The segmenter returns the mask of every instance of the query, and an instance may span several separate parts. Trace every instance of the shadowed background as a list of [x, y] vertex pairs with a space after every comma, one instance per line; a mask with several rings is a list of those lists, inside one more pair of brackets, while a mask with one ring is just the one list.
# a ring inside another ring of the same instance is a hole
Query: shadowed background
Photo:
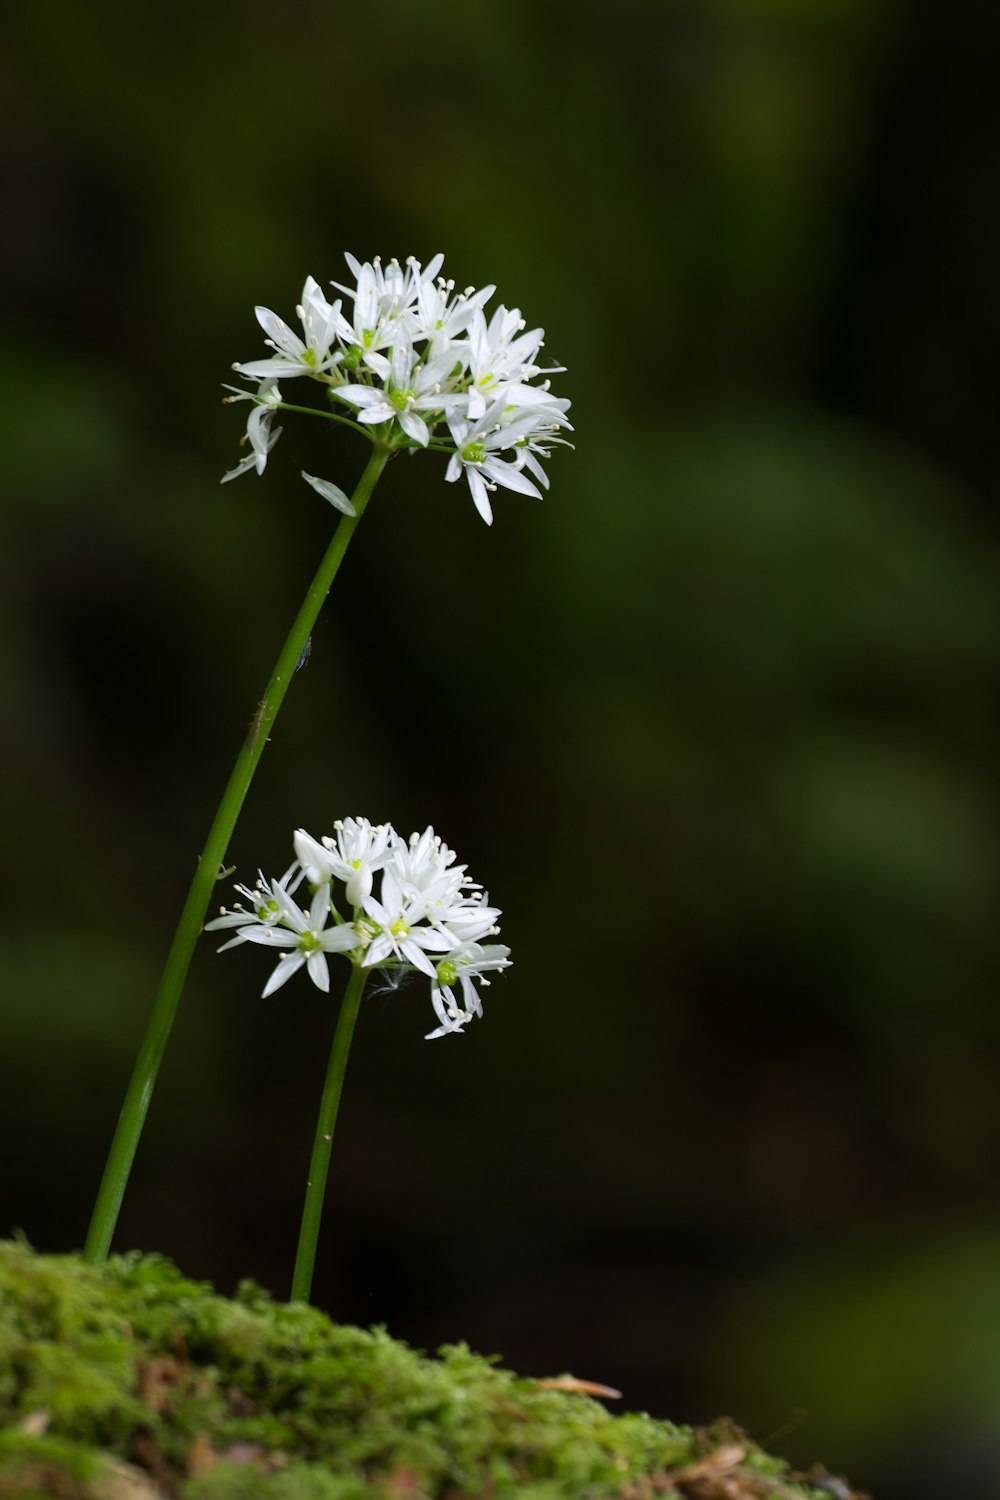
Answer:
[[[290, 419], [265, 475], [224, 486], [246, 415], [217, 404], [231, 362], [263, 355], [255, 302], [291, 316], [305, 276], [343, 278], [343, 255], [444, 254], [458, 286], [495, 281], [566, 366], [578, 450], [555, 455], [545, 503], [501, 492], [491, 532], [433, 454], [394, 462], [377, 492], [272, 738], [230, 852], [242, 878], [285, 868], [295, 825], [320, 833], [348, 812], [441, 831], [501, 905], [515, 963], [465, 1037], [423, 1042], [433, 1019], [423, 983], [366, 999], [348, 1076], [315, 1289], [321, 1306], [429, 1347], [462, 1338], [529, 1372], [572, 1371], [623, 1388], [627, 1406], [690, 1422], [727, 1412], [765, 1439], [804, 1407], [809, 1419], [774, 1445], [798, 1464], [820, 1457], [884, 1500], [1000, 1496], [1000, 1122], [996, 994], [998, 557], [993, 502], [997, 314], [994, 47], [963, 0], [942, 10], [873, 0], [702, 0], [688, 4], [347, 7], [334, 3], [82, 7], [38, 0], [7, 24], [3, 350], [2, 784], [8, 889], [0, 957], [0, 1233], [20, 1226], [41, 1249], [78, 1247], [159, 970], [218, 793], [334, 517], [297, 475], [303, 467], [351, 488], [365, 460], [361, 440]], [[302, 980], [261, 1002], [267, 959], [247, 948], [217, 960], [207, 939], [196, 958], [122, 1216], [117, 1245], [159, 1249], [227, 1291], [246, 1274], [285, 1296], [333, 1006]]]

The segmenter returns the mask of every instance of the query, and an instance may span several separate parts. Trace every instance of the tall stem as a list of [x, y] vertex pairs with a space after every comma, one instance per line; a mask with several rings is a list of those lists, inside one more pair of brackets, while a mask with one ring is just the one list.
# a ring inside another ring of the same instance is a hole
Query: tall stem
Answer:
[[124, 1101], [95, 1204], [82, 1258], [96, 1266], [106, 1260], [157, 1076], [192, 957], [240, 810], [295, 670], [350, 541], [360, 521], [377, 480], [390, 455], [386, 447], [375, 447], [351, 498], [357, 515], [340, 521], [283, 646], [219, 804], [172, 941], [158, 991]]
[[333, 1137], [351, 1042], [367, 973], [358, 966], [352, 971], [341, 1005], [325, 1077], [309, 1170], [298, 1246], [291, 1288], [291, 1301], [309, 1302]]

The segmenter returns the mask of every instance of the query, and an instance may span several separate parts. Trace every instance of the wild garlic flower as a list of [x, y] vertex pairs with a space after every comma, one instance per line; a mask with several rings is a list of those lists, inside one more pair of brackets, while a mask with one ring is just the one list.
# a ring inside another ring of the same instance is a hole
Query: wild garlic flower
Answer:
[[[352, 928], [345, 924], [326, 927], [331, 911], [329, 886], [316, 887], [308, 912], [299, 907], [291, 895], [276, 884], [272, 889], [272, 899], [278, 906], [277, 913], [273, 912], [271, 899], [264, 901], [254, 913], [253, 920], [238, 928], [235, 936], [218, 951], [246, 942], [292, 950], [283, 954], [262, 993], [266, 997], [284, 984], [300, 967], [305, 966], [314, 984], [323, 991], [329, 991], [330, 984], [327, 954], [348, 951], [357, 945], [357, 937]], [[205, 925], [207, 929], [233, 925], [230, 912]]]
[[400, 426], [413, 443], [426, 448], [430, 440], [430, 429], [420, 413], [446, 412], [458, 408], [465, 398], [456, 392], [446, 392], [445, 387], [454, 364], [451, 352], [423, 364], [411, 345], [401, 340], [393, 348], [386, 384], [381, 388], [360, 384], [345, 385], [336, 391], [340, 399], [357, 407], [360, 421], [367, 424], [380, 424], [398, 420]]
[[274, 377], [267, 377], [261, 381], [255, 392], [246, 392], [234, 387], [224, 387], [235, 393], [223, 399], [227, 405], [246, 400], [253, 403], [248, 419], [244, 443], [249, 443], [251, 451], [238, 465], [224, 475], [221, 482], [225, 483], [254, 468], [259, 475], [264, 472], [268, 455], [281, 433], [281, 427], [271, 433], [271, 426], [276, 412], [281, 406], [281, 393]]
[[268, 308], [258, 306], [255, 311], [258, 322], [269, 336], [266, 341], [274, 351], [273, 357], [233, 366], [237, 372], [251, 379], [274, 379], [323, 374], [339, 362], [343, 356], [336, 340], [342, 302], [328, 303], [319, 286], [312, 277], [307, 277], [297, 313], [302, 325], [304, 338], [300, 338], [280, 317]]
[[316, 885], [338, 879], [345, 883], [345, 893], [351, 906], [357, 909], [371, 893], [374, 874], [386, 864], [391, 856], [390, 841], [395, 835], [389, 825], [373, 825], [365, 818], [357, 819], [350, 817], [334, 824], [335, 838], [325, 837], [319, 844], [303, 829], [297, 830], [293, 841], [296, 855], [310, 884]]
[[[491, 982], [484, 977], [486, 972], [503, 970], [509, 966], [509, 948], [500, 944], [484, 946], [474, 943], [468, 943], [454, 950], [437, 965], [436, 980], [431, 989], [431, 1000], [441, 1025], [427, 1036], [427, 1040], [458, 1031], [473, 1017], [481, 1017], [483, 1013], [482, 1002], [473, 980], [477, 979], [480, 985], [487, 987]], [[462, 988], [462, 1006], [456, 1000], [454, 989], [457, 982]]]
[[[284, 950], [262, 993], [270, 996], [303, 966], [313, 983], [324, 992], [330, 989], [328, 958], [340, 952], [358, 969], [421, 972], [431, 981], [431, 1001], [439, 1023], [429, 1039], [460, 1031], [471, 1018], [483, 1015], [477, 986], [488, 986], [487, 974], [509, 968], [508, 947], [481, 941], [497, 935], [500, 913], [431, 826], [404, 841], [389, 824], [371, 824], [366, 818], [347, 818], [334, 824], [334, 834], [318, 840], [304, 829], [294, 831], [294, 862], [277, 881], [260, 876], [255, 886], [237, 885], [242, 900], [206, 924], [206, 930], [233, 930], [219, 951], [248, 943]], [[304, 885], [312, 892], [307, 908], [294, 894]]]
[[[448, 456], [445, 477], [452, 482], [465, 475], [475, 506], [487, 524], [492, 522], [491, 494], [501, 487], [538, 498], [549, 483], [542, 465], [555, 445], [567, 445], [569, 400], [552, 396], [549, 378], [563, 367], [539, 365], [545, 330], [528, 329], [519, 309], [500, 304], [488, 318], [485, 309], [496, 288], [455, 290], [455, 282], [440, 275], [444, 257], [436, 254], [424, 268], [416, 259], [363, 262], [346, 255], [354, 283], [331, 283], [340, 296], [331, 302], [312, 277], [307, 278], [297, 311], [302, 336], [267, 307], [255, 310], [272, 352], [269, 357], [233, 365], [242, 377], [262, 384], [235, 397], [254, 402], [246, 437], [253, 452], [224, 476], [227, 481], [254, 468], [260, 474], [278, 433], [269, 432], [274, 412], [284, 407], [276, 381], [303, 375], [324, 386], [325, 403], [315, 413], [356, 427], [384, 450], [427, 449]], [[344, 492], [327, 480], [303, 474], [316, 491], [350, 515]]]

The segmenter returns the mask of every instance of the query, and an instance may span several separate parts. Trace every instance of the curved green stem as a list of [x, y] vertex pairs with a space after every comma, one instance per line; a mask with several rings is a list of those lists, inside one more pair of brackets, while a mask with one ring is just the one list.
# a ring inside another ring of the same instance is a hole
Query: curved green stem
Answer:
[[276, 409], [332, 420], [353, 429], [368, 440], [372, 441], [372, 429], [332, 411], [322, 410], [318, 408], [291, 404], [286, 402], [279, 402]]
[[354, 967], [340, 1009], [327, 1068], [309, 1169], [300, 1233], [291, 1289], [291, 1301], [309, 1302], [333, 1138], [349, 1052], [367, 973], [363, 968]]
[[391, 453], [384, 447], [374, 448], [352, 497], [357, 515], [341, 519], [284, 644], [264, 694], [259, 703], [214, 818], [169, 950], [161, 982], [125, 1097], [95, 1205], [83, 1254], [84, 1261], [96, 1265], [106, 1261], [133, 1161], [188, 969], [240, 810], [287, 689], [349, 543], [361, 519], [376, 482]]

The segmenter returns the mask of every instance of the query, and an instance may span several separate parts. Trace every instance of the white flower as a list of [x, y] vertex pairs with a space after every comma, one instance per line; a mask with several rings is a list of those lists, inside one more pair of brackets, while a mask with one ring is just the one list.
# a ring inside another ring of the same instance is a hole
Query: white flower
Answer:
[[539, 328], [525, 334], [525, 322], [517, 308], [509, 310], [501, 305], [494, 312], [488, 324], [481, 308], [475, 311], [470, 332], [468, 361], [470, 380], [468, 415], [474, 421], [483, 416], [488, 405], [504, 395], [508, 384], [524, 382], [540, 372], [533, 362], [542, 344], [544, 330]]
[[225, 474], [220, 482], [225, 483], [253, 469], [259, 474], [263, 473], [268, 455], [284, 429], [279, 428], [271, 433], [271, 424], [282, 399], [276, 380], [272, 376], [261, 381], [255, 393], [232, 387], [224, 387], [235, 393], [223, 399], [227, 405], [245, 400], [254, 403], [248, 418], [245, 442], [249, 442], [251, 451], [236, 467]]
[[343, 357], [336, 345], [336, 333], [341, 322], [340, 301], [330, 304], [311, 275], [306, 280], [297, 313], [301, 321], [305, 338], [301, 338], [276, 314], [268, 308], [258, 306], [255, 311], [259, 324], [269, 336], [267, 342], [275, 351], [274, 357], [235, 365], [238, 372], [250, 378], [287, 378], [303, 375], [314, 376], [331, 370]]
[[330, 915], [330, 890], [328, 885], [320, 885], [315, 892], [308, 913], [304, 912], [290, 895], [285, 892], [278, 921], [274, 923], [261, 923], [241, 929], [226, 947], [243, 941], [292, 950], [283, 954], [262, 993], [264, 998], [275, 992], [301, 967], [306, 966], [310, 978], [319, 989], [329, 992], [330, 984], [327, 955], [336, 952], [347, 952], [360, 946], [359, 936], [353, 924], [343, 923], [328, 928], [325, 924]]
[[532, 408], [521, 410], [510, 420], [504, 421], [504, 403], [501, 399], [488, 408], [474, 425], [459, 418], [449, 418], [449, 425], [457, 452], [450, 458], [445, 478], [451, 483], [465, 473], [477, 509], [488, 525], [492, 523], [492, 509], [489, 496], [499, 486], [540, 498], [538, 487], [523, 474], [519, 463], [503, 461], [498, 453], [512, 447], [536, 427], [537, 419]]
[[498, 933], [497, 921], [501, 914], [501, 909], [488, 906], [488, 898], [479, 890], [468, 896], [442, 904], [434, 910], [433, 920], [451, 939], [450, 946], [455, 947]]
[[432, 826], [428, 826], [421, 835], [414, 832], [407, 843], [398, 840], [390, 855], [392, 867], [404, 890], [411, 894], [421, 894], [440, 881], [446, 872], [450, 881], [458, 877], [457, 889], [472, 882], [463, 881], [466, 865], [455, 866], [456, 854], [435, 834]]
[[[260, 474], [279, 431], [270, 431], [274, 411], [282, 404], [276, 380], [309, 375], [323, 383], [331, 406], [309, 408], [316, 414], [369, 433], [374, 444], [394, 450], [432, 447], [451, 455], [445, 478], [453, 482], [464, 473], [478, 511], [489, 524], [492, 520], [491, 492], [501, 487], [538, 497], [549, 482], [542, 465], [555, 445], [566, 444], [568, 400], [553, 396], [547, 377], [562, 369], [538, 365], [544, 330], [527, 328], [519, 310], [501, 305], [487, 318], [484, 308], [496, 289], [491, 285], [456, 292], [454, 281], [438, 275], [444, 258], [436, 254], [425, 267], [416, 259], [363, 262], [347, 254], [354, 284], [332, 283], [342, 295], [331, 303], [312, 277], [306, 279], [298, 309], [302, 336], [267, 307], [255, 310], [273, 352], [271, 357], [234, 366], [243, 376], [263, 382], [256, 393], [238, 392], [235, 398], [254, 402], [246, 433], [252, 452], [224, 477], [227, 481], [254, 468]], [[344, 514], [353, 514], [347, 495], [333, 483], [302, 470], [306, 482]]]
[[[569, 400], [552, 398], [539, 388], [521, 387], [535, 399], [522, 403], [519, 409], [509, 406], [502, 420], [513, 421], [515, 414], [520, 417], [529, 409], [535, 417], [535, 425], [526, 431], [520, 426], [520, 434], [514, 444], [516, 460], [520, 466], [527, 468], [544, 488], [549, 488], [549, 479], [538, 460], [542, 458], [548, 459], [554, 446], [573, 446], [567, 439], [559, 435], [561, 430], [573, 430], [565, 414], [570, 405]], [[508, 401], [512, 392], [508, 389]]]
[[383, 380], [388, 380], [390, 372], [389, 360], [379, 351], [394, 345], [401, 339], [407, 343], [418, 330], [418, 324], [409, 312], [424, 280], [433, 280], [443, 261], [443, 256], [434, 256], [425, 271], [411, 256], [405, 271], [394, 258], [385, 269], [377, 256], [373, 263], [361, 263], [348, 253], [345, 258], [356, 279], [356, 287], [351, 287], [334, 282], [334, 286], [353, 300], [353, 318], [341, 316], [338, 321], [338, 337], [346, 353], [345, 367], [362, 365]]
[[376, 967], [391, 957], [410, 964], [433, 978], [436, 971], [427, 957], [427, 951], [444, 952], [455, 945], [450, 936], [438, 928], [419, 926], [427, 911], [427, 904], [423, 896], [411, 897], [405, 894], [393, 870], [390, 866], [383, 871], [381, 892], [382, 902], [369, 895], [363, 902], [365, 913], [374, 920], [378, 928], [365, 955], [363, 967]]
[[[235, 902], [232, 909], [221, 907], [220, 916], [206, 923], [204, 930], [213, 930], [234, 927], [251, 929], [254, 921], [270, 927], [279, 921], [288, 898], [288, 883], [299, 869], [297, 861], [278, 881], [268, 881], [260, 871], [256, 886], [252, 889], [242, 883], [235, 886], [236, 891], [251, 903], [253, 910], [252, 914], [244, 908], [242, 902]], [[245, 936], [238, 934], [235, 938], [223, 945], [218, 952], [248, 940]]]
[[[490, 284], [478, 291], [471, 286], [453, 297], [455, 281], [438, 278], [436, 283], [422, 281], [417, 297], [416, 316], [418, 325], [417, 338], [429, 340], [429, 357], [434, 358], [450, 350], [454, 341], [465, 332], [475, 313], [494, 294], [495, 286]], [[462, 363], [464, 368], [466, 350], [455, 349], [455, 355], [463, 354]]]
[[361, 263], [349, 252], [344, 256], [357, 281], [354, 288], [334, 282], [336, 288], [354, 299], [355, 310], [354, 324], [363, 334], [402, 320], [406, 327], [416, 331], [416, 326], [410, 312], [425, 286], [432, 285], [443, 263], [444, 255], [436, 254], [425, 268], [413, 257], [407, 257], [405, 270], [394, 257], [384, 268], [380, 257], [375, 257], [373, 262]]
[[[478, 979], [480, 985], [488, 987], [489, 981], [483, 977], [486, 972], [503, 970], [510, 966], [509, 948], [501, 944], [482, 946], [477, 943], [468, 943], [454, 950], [438, 963], [431, 989], [432, 1004], [441, 1024], [424, 1039], [435, 1039], [446, 1034], [458, 1031], [474, 1016], [482, 1017], [482, 1003], [473, 980]], [[461, 985], [463, 1008], [459, 1007], [454, 992], [456, 981]]]
[[391, 857], [394, 843], [400, 842], [391, 824], [373, 825], [365, 818], [357, 819], [350, 817], [334, 824], [336, 839], [326, 838], [320, 844], [303, 829], [297, 830], [293, 839], [295, 851], [310, 884], [318, 885], [335, 878], [344, 882], [347, 898], [353, 907], [360, 907], [371, 893], [374, 873], [381, 869]]
[[426, 364], [419, 363], [412, 346], [402, 340], [393, 348], [386, 385], [383, 389], [364, 385], [340, 386], [337, 391], [338, 398], [357, 406], [361, 423], [374, 424], [397, 419], [406, 436], [425, 448], [430, 440], [430, 432], [419, 412], [447, 412], [465, 404], [466, 396], [442, 389], [456, 361], [447, 354]]
[[[365, 969], [419, 970], [431, 980], [431, 1001], [440, 1024], [430, 1037], [461, 1030], [470, 1018], [483, 1015], [477, 987], [490, 984], [485, 974], [509, 967], [508, 947], [481, 941], [498, 934], [499, 912], [431, 826], [403, 841], [389, 824], [372, 825], [366, 818], [347, 818], [334, 824], [335, 836], [317, 840], [301, 828], [293, 836], [296, 859], [279, 880], [268, 880], [261, 874], [254, 888], [239, 884], [236, 891], [245, 899], [206, 924], [206, 930], [228, 929], [233, 933], [218, 951], [248, 942], [284, 951], [263, 990], [264, 997], [272, 994], [303, 966], [314, 984], [326, 993], [330, 988], [328, 955], [340, 952]], [[333, 900], [333, 882], [343, 881], [354, 919], [342, 921]], [[298, 904], [292, 893], [305, 881], [313, 889], [308, 909]], [[381, 876], [380, 896], [373, 895], [374, 880]]]

